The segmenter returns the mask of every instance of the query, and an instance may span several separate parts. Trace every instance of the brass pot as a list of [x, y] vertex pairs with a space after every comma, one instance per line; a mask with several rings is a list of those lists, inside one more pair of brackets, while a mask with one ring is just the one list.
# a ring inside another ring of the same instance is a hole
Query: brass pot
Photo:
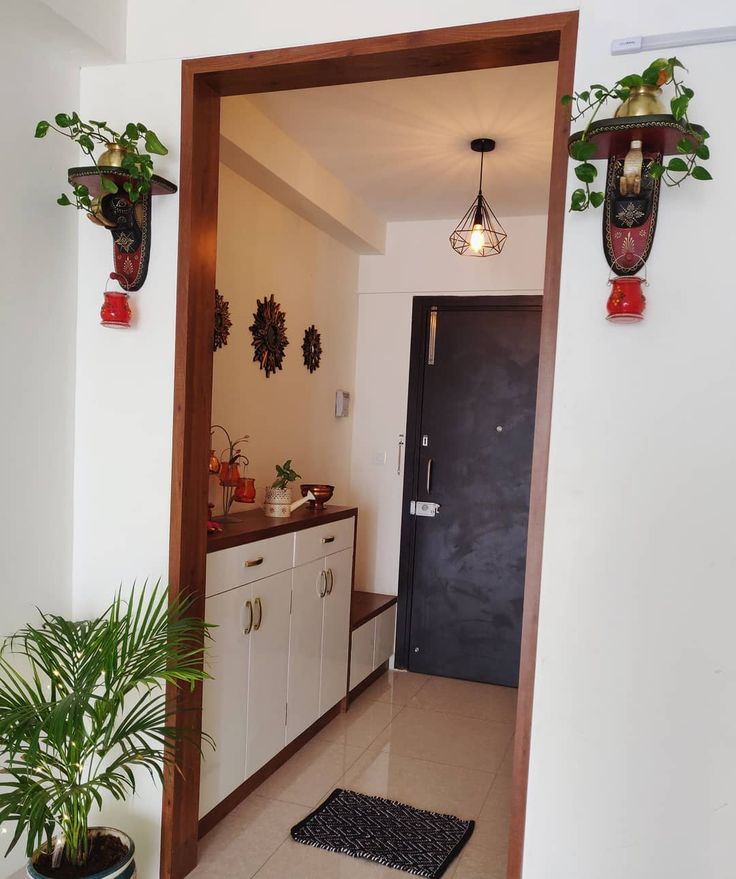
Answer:
[[123, 147], [116, 143], [109, 143], [105, 151], [102, 153], [97, 161], [98, 166], [107, 167], [121, 167], [125, 156], [128, 151]]
[[661, 90], [658, 86], [644, 85], [636, 88], [632, 88], [628, 99], [624, 101], [615, 113], [615, 117], [626, 117], [665, 114], [667, 111], [660, 99]]

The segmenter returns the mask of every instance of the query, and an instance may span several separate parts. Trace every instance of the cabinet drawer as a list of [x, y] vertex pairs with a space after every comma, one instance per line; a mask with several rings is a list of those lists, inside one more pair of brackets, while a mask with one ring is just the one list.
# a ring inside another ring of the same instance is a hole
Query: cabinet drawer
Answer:
[[355, 518], [346, 519], [298, 531], [295, 535], [294, 565], [298, 566], [339, 551], [352, 547], [354, 538]]
[[292, 568], [294, 541], [294, 534], [286, 534], [207, 554], [206, 568], [206, 596], [208, 597]]

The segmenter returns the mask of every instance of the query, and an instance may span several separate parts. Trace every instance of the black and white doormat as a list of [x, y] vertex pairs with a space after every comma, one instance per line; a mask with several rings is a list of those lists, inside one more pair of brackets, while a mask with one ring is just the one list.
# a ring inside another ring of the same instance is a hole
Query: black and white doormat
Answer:
[[418, 876], [434, 879], [441, 876], [471, 836], [475, 825], [473, 821], [466, 821], [453, 816], [421, 810], [398, 802], [337, 788], [317, 809], [292, 828], [291, 835], [298, 842], [327, 850], [365, 859]]

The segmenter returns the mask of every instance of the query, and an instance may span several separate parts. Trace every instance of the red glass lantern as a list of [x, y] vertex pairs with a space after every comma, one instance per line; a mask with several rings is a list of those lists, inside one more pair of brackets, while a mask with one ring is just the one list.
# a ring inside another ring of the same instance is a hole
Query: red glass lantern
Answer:
[[628, 277], [617, 277], [610, 280], [612, 288], [607, 304], [607, 319], [623, 323], [643, 320], [643, 313], [646, 306], [646, 299], [642, 289], [642, 279], [636, 275]]
[[215, 453], [213, 449], [210, 449], [209, 462], [208, 468], [210, 474], [215, 475], [219, 474], [221, 465], [219, 459]]
[[240, 472], [237, 462], [231, 463], [224, 461], [220, 465], [219, 482], [222, 487], [236, 487], [240, 479]]
[[241, 477], [235, 490], [233, 498], [236, 501], [240, 503], [254, 503], [256, 494], [254, 477]]
[[[129, 328], [132, 314], [127, 293], [123, 291], [110, 291], [106, 289], [103, 293], [104, 298], [100, 313], [102, 325], [115, 328]], [[120, 281], [120, 276], [115, 273], [111, 273], [109, 279]]]

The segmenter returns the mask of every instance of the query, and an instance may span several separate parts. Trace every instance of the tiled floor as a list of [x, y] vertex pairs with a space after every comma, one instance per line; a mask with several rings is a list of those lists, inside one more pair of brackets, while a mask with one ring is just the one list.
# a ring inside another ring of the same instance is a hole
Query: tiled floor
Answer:
[[511, 751], [516, 698], [516, 690], [410, 673], [390, 672], [362, 694], [347, 712], [334, 720], [201, 841], [199, 864], [191, 879], [252, 879], [397, 879], [403, 874], [368, 862], [294, 843], [289, 836], [289, 829], [337, 787], [388, 797], [419, 807], [476, 820], [476, 831], [446, 875], [449, 879], [503, 879], [505, 872], [511, 778]]

